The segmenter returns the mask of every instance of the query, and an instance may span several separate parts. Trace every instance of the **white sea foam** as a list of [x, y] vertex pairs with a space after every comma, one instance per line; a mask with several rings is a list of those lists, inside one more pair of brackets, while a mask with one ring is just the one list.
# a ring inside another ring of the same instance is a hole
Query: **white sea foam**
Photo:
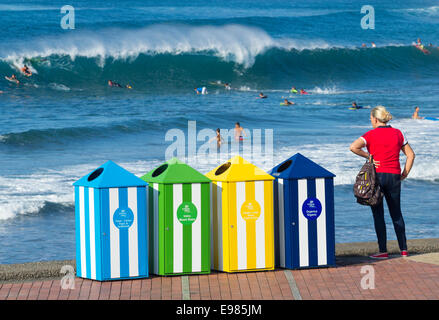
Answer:
[[23, 58], [46, 57], [53, 55], [67, 55], [73, 60], [77, 57], [97, 58], [101, 66], [105, 59], [111, 57], [115, 59], [134, 59], [140, 54], [177, 54], [209, 52], [227, 61], [233, 61], [249, 68], [254, 62], [256, 57], [271, 48], [276, 48], [288, 50], [294, 49], [298, 50], [322, 48], [330, 48], [329, 44], [322, 40], [300, 40], [288, 38], [282, 39], [275, 39], [261, 29], [239, 25], [209, 26], [165, 25], [154, 25], [143, 28], [131, 30], [121, 29], [104, 30], [93, 32], [78, 32], [56, 37], [40, 38], [24, 43], [12, 44], [0, 51], [0, 58], [21, 66]]
[[337, 88], [337, 86], [334, 86], [330, 87], [322, 87], [324, 88], [319, 87], [315, 87], [308, 91], [314, 94], [325, 95], [345, 94], [358, 93], [370, 93], [374, 91], [368, 90], [345, 90]]
[[431, 7], [419, 8], [414, 8], [400, 9], [396, 9], [393, 11], [405, 12], [411, 14], [429, 16], [438, 16], [439, 14], [439, 6], [429, 6]]
[[52, 83], [50, 83], [49, 86], [51, 89], [59, 91], [69, 91], [72, 90], [68, 87], [62, 84]]

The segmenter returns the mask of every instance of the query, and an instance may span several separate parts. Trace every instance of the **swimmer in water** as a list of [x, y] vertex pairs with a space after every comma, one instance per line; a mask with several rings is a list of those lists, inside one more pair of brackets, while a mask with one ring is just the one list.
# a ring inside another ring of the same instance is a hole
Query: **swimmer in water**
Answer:
[[225, 83], [224, 86], [226, 90], [231, 90], [231, 87], [229, 83]]
[[234, 130], [235, 132], [235, 140], [238, 141], [242, 141], [246, 135], [243, 126], [242, 128], [239, 122], [236, 122]]
[[292, 93], [297, 94], [298, 93], [298, 89], [297, 91], [296, 87], [293, 86], [290, 91]]
[[372, 41], [371, 46], [372, 48], [376, 48], [376, 44], [373, 42]]
[[294, 105], [295, 103], [286, 99], [284, 99], [283, 105]]
[[268, 97], [268, 96], [265, 95], [261, 92], [260, 92], [258, 97], [256, 98], [263, 99], [264, 99]]
[[412, 115], [412, 119], [424, 119], [424, 117], [420, 117], [419, 114], [420, 108], [417, 106], [416, 105], [414, 113]]
[[29, 77], [33, 74], [32, 73], [27, 65], [24, 65], [21, 69], [21, 71], [25, 76]]
[[220, 149], [221, 146], [224, 141], [221, 135], [220, 130], [218, 127], [216, 130], [216, 136], [209, 140], [209, 142], [211, 142], [215, 140], [217, 143], [217, 149]]

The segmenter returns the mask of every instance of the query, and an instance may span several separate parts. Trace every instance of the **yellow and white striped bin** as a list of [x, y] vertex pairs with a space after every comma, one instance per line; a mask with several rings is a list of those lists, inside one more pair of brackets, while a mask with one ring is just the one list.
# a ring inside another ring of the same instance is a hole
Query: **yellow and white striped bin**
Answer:
[[235, 157], [208, 173], [207, 177], [212, 180], [211, 197], [211, 208], [212, 260], [211, 264], [213, 269], [228, 272], [270, 270], [274, 269], [274, 237], [273, 202], [273, 177], [261, 169], [243, 159], [239, 155]]

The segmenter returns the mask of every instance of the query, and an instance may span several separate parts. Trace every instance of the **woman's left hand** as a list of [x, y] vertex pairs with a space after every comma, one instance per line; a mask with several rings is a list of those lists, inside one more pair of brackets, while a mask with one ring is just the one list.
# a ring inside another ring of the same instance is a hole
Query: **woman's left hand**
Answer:
[[407, 178], [408, 174], [405, 170], [404, 170], [402, 174], [401, 175], [401, 181]]

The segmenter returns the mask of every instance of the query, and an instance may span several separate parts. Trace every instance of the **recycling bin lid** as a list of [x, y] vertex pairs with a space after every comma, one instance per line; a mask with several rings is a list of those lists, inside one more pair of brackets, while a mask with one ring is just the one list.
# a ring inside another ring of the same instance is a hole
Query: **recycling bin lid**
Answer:
[[206, 182], [208, 183], [212, 181], [204, 175], [185, 163], [181, 161], [174, 157], [161, 165], [145, 174], [141, 179], [149, 183], [160, 183], [164, 184], [183, 183], [201, 183]]
[[106, 163], [94, 170], [77, 181], [72, 185], [77, 186], [82, 186], [96, 188], [128, 187], [147, 186], [148, 184], [144, 181], [112, 161], [107, 161]]
[[247, 181], [274, 180], [274, 178], [270, 175], [260, 168], [247, 161], [239, 156], [235, 156], [205, 175], [213, 181], [228, 181], [230, 182]]
[[275, 166], [269, 173], [273, 176], [277, 178], [286, 179], [295, 179], [318, 178], [324, 178], [335, 177], [335, 175], [301, 154], [297, 152], [295, 155]]

